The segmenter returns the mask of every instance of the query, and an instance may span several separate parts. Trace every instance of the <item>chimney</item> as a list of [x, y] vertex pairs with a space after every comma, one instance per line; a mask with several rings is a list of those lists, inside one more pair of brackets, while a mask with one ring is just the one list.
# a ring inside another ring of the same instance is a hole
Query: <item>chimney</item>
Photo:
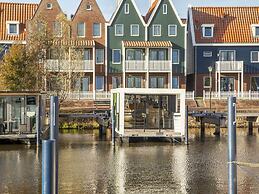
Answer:
[[151, 7], [155, 0], [149, 0], [150, 6]]

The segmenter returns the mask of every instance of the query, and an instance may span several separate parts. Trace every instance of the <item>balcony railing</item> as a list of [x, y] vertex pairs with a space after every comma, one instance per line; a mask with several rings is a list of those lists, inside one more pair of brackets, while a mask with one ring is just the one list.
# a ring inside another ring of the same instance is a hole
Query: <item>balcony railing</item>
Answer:
[[46, 61], [46, 65], [45, 66], [48, 71], [59, 72], [71, 71], [74, 72], [89, 72], [93, 71], [94, 67], [93, 65], [93, 61], [91, 60], [76, 60], [72, 61], [66, 60], [53, 60], [51, 59]]
[[172, 65], [171, 61], [167, 60], [157, 60], [153, 61], [149, 61], [149, 63], [148, 68], [149, 66], [149, 71], [154, 71], [158, 72], [165, 71], [171, 71], [172, 69]]
[[243, 61], [217, 61], [216, 64], [216, 71], [221, 72], [242, 72], [243, 70]]
[[137, 71], [135, 72], [142, 71], [146, 71], [147, 69], [145, 65], [145, 61], [143, 60], [127, 60], [125, 63], [126, 71]]

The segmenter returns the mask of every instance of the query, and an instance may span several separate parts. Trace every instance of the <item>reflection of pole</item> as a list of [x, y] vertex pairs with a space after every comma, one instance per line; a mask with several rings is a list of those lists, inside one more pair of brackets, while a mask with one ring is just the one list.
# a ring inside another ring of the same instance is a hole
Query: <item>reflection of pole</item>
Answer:
[[115, 108], [113, 104], [112, 107], [112, 114], [111, 112], [112, 116], [112, 145], [115, 145], [115, 118], [116, 120], [115, 115]]
[[188, 106], [186, 106], [186, 121], [185, 134], [185, 144], [188, 145], [189, 144], [189, 140], [187, 139], [189, 138], [188, 135], [189, 137], [188, 130]]
[[37, 138], [36, 142], [37, 144], [37, 148], [40, 144], [40, 136], [42, 129], [41, 130], [42, 122], [42, 110], [41, 112], [42, 107], [41, 100], [41, 96], [38, 96], [37, 102], [36, 113], [36, 128], [37, 136], [36, 136]]
[[55, 193], [53, 194], [58, 194], [58, 140], [59, 126], [58, 122], [59, 112], [59, 101], [57, 96], [51, 96], [50, 105], [50, 117], [51, 121], [50, 126], [50, 138], [51, 140], [55, 140], [56, 142], [54, 146], [55, 147], [54, 150], [53, 155], [54, 153], [54, 164], [55, 162], [53, 173], [54, 179]]
[[212, 104], [211, 99], [212, 85], [212, 72], [210, 70], [210, 112], [211, 110], [211, 102]]
[[236, 164], [233, 163], [236, 161], [236, 98], [231, 96], [228, 100], [228, 171], [229, 175], [228, 173], [229, 192], [227, 193], [232, 194], [236, 194], [237, 192], [237, 173]]

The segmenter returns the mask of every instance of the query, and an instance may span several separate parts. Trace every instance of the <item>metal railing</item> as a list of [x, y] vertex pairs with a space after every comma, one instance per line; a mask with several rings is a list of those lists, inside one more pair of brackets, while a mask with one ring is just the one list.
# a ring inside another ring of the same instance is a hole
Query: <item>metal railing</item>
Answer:
[[75, 60], [71, 61], [67, 60], [54, 60], [50, 59], [46, 61], [45, 68], [49, 71], [58, 72], [71, 71], [78, 72], [93, 71], [94, 67], [93, 62], [92, 60]]
[[168, 60], [150, 60], [148, 66], [149, 70], [152, 71], [159, 71], [157, 72], [166, 71], [171, 71], [172, 69], [172, 62]]
[[243, 61], [217, 61], [216, 64], [216, 71], [221, 72], [229, 72], [236, 71], [240, 72], [243, 71]]
[[186, 91], [186, 99], [189, 100], [194, 100], [195, 98], [195, 91]]
[[147, 69], [145, 63], [145, 61], [143, 60], [129, 60], [125, 61], [126, 72], [127, 71], [146, 71]]

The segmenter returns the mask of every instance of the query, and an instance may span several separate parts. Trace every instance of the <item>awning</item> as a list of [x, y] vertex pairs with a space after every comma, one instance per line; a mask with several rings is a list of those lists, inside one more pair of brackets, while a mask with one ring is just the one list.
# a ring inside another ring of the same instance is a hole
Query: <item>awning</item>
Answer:
[[124, 47], [133, 48], [161, 48], [161, 47], [165, 48], [169, 48], [173, 46], [171, 42], [169, 41], [123, 41], [123, 43]]
[[74, 40], [54, 40], [53, 43], [54, 46], [65, 46], [80, 47], [86, 47], [91, 48], [95, 46], [95, 41], [93, 40], [79, 40], [81, 39], [77, 40], [78, 39]]

